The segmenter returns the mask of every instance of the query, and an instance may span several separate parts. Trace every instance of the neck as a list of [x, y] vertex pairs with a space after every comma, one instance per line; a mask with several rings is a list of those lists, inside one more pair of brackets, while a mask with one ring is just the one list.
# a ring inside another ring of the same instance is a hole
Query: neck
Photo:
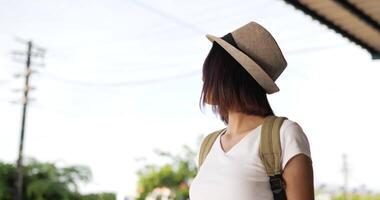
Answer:
[[231, 135], [232, 136], [236, 136], [247, 133], [249, 131], [261, 125], [264, 121], [265, 117], [254, 115], [248, 115], [240, 112], [230, 111], [228, 115], [228, 122], [227, 133]]

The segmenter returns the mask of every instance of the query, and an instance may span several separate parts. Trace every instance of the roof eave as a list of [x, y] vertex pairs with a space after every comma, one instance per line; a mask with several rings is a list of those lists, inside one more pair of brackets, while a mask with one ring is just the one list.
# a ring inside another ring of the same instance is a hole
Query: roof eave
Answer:
[[[320, 15], [306, 6], [302, 4], [297, 0], [283, 0], [287, 3], [300, 10], [305, 14], [310, 16], [314, 19], [325, 25], [329, 28], [333, 30], [337, 33], [348, 39], [353, 42], [360, 46], [366, 50], [371, 54], [373, 60], [374, 59], [380, 59], [380, 52], [363, 42], [362, 41], [338, 26], [333, 23], [324, 17]], [[365, 22], [372, 26], [376, 26], [370, 18], [364, 18]], [[363, 13], [354, 13], [354, 14], [362, 19], [364, 19], [359, 15], [363, 15]], [[351, 12], [353, 12], [351, 7], [351, 9], [347, 9]], [[335, 1], [339, 3], [342, 1]], [[344, 5], [347, 6], [349, 5]]]

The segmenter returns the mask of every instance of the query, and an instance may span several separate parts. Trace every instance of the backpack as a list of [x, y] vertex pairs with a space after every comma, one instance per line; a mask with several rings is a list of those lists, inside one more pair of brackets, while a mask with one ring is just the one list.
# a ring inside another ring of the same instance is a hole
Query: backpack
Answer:
[[[284, 187], [285, 185], [282, 177], [281, 160], [280, 162], [281, 156], [280, 131], [281, 126], [286, 117], [281, 117], [270, 115], [265, 118], [261, 130], [261, 137], [259, 151], [259, 155], [269, 177], [270, 184], [273, 195], [275, 200], [286, 200], [286, 196]], [[201, 144], [198, 160], [198, 168], [201, 166], [206, 157], [210, 150], [218, 135], [226, 131], [227, 127], [218, 130], [207, 135], [203, 140]]]

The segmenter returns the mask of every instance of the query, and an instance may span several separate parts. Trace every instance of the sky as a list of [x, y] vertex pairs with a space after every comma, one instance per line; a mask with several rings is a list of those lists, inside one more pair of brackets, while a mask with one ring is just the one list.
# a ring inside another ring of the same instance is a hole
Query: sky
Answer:
[[[136, 171], [147, 163], [159, 163], [163, 161], [153, 153], [157, 148], [175, 153], [180, 151], [184, 144], [197, 150], [200, 146], [198, 138], [223, 127], [223, 123], [208, 108], [203, 114], [198, 106], [202, 83], [201, 74], [203, 61], [211, 46], [204, 34], [222, 36], [251, 21], [260, 23], [271, 32], [279, 45], [288, 63], [287, 68], [276, 81], [281, 91], [267, 96], [276, 115], [285, 116], [301, 125], [310, 142], [316, 186], [323, 184], [339, 186], [343, 184], [342, 155], [346, 153], [349, 170], [349, 189], [363, 185], [377, 191], [380, 185], [373, 174], [380, 166], [376, 146], [380, 138], [377, 126], [380, 109], [379, 85], [380, 61], [374, 59], [363, 49], [290, 6], [279, 0], [211, 0], [207, 1], [141, 0], [83, 1], [73, 0], [59, 1], [37, 0], [33, 1], [19, 0], [0, 0], [0, 161], [14, 162], [17, 157], [21, 117], [21, 105], [10, 101], [21, 101], [22, 93], [13, 91], [23, 87], [23, 79], [13, 76], [24, 71], [24, 64], [19, 61], [23, 58], [12, 55], [11, 51], [24, 51], [27, 47], [14, 38], [30, 40], [47, 51], [43, 59], [35, 59], [33, 68], [36, 72], [31, 79], [31, 85], [36, 88], [30, 95], [33, 100], [28, 108], [24, 151], [26, 156], [49, 162], [56, 162], [62, 166], [79, 164], [89, 166], [93, 173], [93, 181], [80, 187], [81, 192], [116, 192], [119, 200], [126, 195], [135, 196], [137, 178]], [[43, 68], [37, 65], [44, 62]]]

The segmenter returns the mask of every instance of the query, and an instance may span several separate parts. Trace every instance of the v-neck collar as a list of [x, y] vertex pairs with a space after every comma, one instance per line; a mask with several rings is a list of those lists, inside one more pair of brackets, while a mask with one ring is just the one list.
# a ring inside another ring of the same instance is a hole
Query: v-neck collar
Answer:
[[258, 128], [262, 126], [262, 124], [261, 124], [255, 128], [251, 130], [242, 138], [226, 152], [224, 151], [222, 147], [221, 138], [222, 134], [226, 134], [224, 133], [228, 130], [226, 129], [221, 133], [219, 134], [217, 139], [218, 145], [218, 149], [226, 156], [231, 154], [237, 148], [242, 145], [243, 142], [251, 135], [258, 130]]

